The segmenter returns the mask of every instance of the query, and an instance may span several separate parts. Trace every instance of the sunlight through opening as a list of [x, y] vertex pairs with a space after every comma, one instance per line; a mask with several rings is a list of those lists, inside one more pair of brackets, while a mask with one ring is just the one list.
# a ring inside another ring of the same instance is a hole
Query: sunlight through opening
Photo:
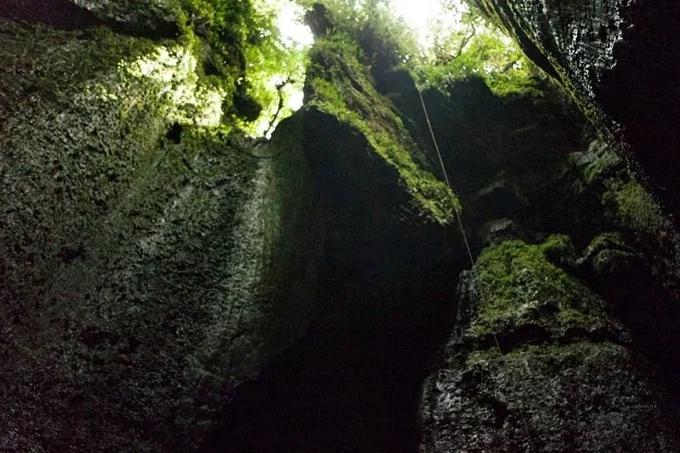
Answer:
[[427, 0], [389, 0], [393, 11], [402, 18], [405, 23], [413, 30], [422, 49], [427, 52], [434, 44], [436, 29], [453, 31], [462, 28], [462, 16], [468, 9], [461, 1]]

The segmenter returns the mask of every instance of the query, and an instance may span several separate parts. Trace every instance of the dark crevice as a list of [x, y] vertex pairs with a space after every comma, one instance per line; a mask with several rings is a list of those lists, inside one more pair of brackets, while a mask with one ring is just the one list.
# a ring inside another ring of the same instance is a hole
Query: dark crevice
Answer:
[[543, 345], [567, 345], [587, 341], [593, 343], [607, 342], [630, 347], [631, 339], [622, 331], [618, 331], [608, 327], [589, 330], [579, 327], [568, 328], [563, 334], [557, 336], [543, 327], [536, 325], [526, 325], [516, 329], [496, 333], [495, 335], [485, 335], [478, 339], [461, 343], [459, 350], [463, 353], [469, 353], [475, 351], [499, 350], [503, 355], [528, 345], [536, 346]]
[[[450, 327], [455, 304], [451, 297], [457, 282], [447, 274], [452, 263], [435, 262], [428, 266], [420, 263], [421, 282], [401, 288], [380, 287], [393, 271], [352, 265], [357, 257], [357, 249], [344, 247], [332, 239], [327, 243], [317, 298], [325, 307], [297, 344], [277, 358], [261, 372], [258, 378], [237, 388], [231, 403], [222, 410], [220, 426], [202, 451], [208, 452], [251, 453], [300, 453], [304, 452], [373, 453], [378, 452], [413, 453], [417, 451], [420, 430], [417, 421], [419, 390], [430, 364], [429, 359], [443, 342]], [[372, 251], [378, 256], [388, 253], [381, 249]]]
[[378, 452], [411, 453], [417, 451], [420, 431], [417, 420], [420, 385], [428, 372], [435, 349], [445, 341], [455, 309], [456, 276], [465, 263], [463, 249], [453, 246], [452, 231], [411, 219], [400, 220], [393, 218], [397, 206], [408, 201], [406, 194], [394, 183], [394, 170], [369, 154], [366, 141], [330, 116], [310, 109], [306, 114], [305, 148], [317, 177], [319, 203], [325, 223], [326, 236], [316, 298], [319, 309], [317, 316], [298, 343], [271, 362], [255, 380], [238, 387], [232, 400], [223, 410], [219, 427], [204, 448], [204, 452], [255, 453], [374, 453]]
[[30, 23], [42, 23], [56, 28], [68, 30], [81, 29], [101, 25], [107, 25], [107, 23], [96, 16], [86, 9], [80, 7], [68, 0], [3, 0], [0, 4], [0, 16], [11, 20]]
[[678, 168], [677, 153], [680, 148], [680, 140], [675, 128], [680, 120], [680, 89], [677, 80], [680, 69], [680, 62], [673, 56], [680, 54], [680, 4], [673, 0], [658, 0], [653, 2], [635, 2], [625, 12], [626, 22], [635, 25], [626, 28], [622, 40], [618, 42], [614, 50], [617, 63], [613, 69], [605, 74], [597, 93], [605, 109], [618, 123], [622, 124], [637, 161], [651, 179], [648, 183], [661, 200], [677, 217], [680, 212], [680, 192], [674, 189], [677, 180]]
[[138, 24], [120, 22], [99, 17], [87, 9], [80, 7], [71, 1], [65, 0], [3, 0], [0, 4], [0, 17], [19, 22], [45, 24], [61, 30], [80, 30], [100, 26], [106, 26], [119, 33], [132, 36], [157, 40], [177, 38], [180, 33], [179, 24], [172, 22], [160, 21], [152, 26], [145, 26]]

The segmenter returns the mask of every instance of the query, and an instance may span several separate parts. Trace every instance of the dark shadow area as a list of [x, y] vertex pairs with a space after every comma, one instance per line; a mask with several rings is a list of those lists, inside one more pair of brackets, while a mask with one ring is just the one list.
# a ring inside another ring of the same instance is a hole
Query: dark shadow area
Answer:
[[613, 247], [599, 252], [599, 265], [582, 275], [610, 304], [610, 308], [631, 332], [633, 339], [631, 347], [656, 366], [655, 378], [664, 390], [665, 409], [676, 422], [676, 426], [680, 428], [680, 404], [680, 388], [677, 384], [677, 378], [680, 374], [680, 344], [678, 337], [680, 314], [680, 284], [677, 279], [658, 274], [663, 259], [657, 254], [644, 253], [632, 253]]
[[672, 212], [677, 219], [680, 212], [680, 193], [677, 189], [677, 176], [680, 169], [680, 161], [677, 156], [680, 149], [680, 136], [677, 132], [677, 125], [680, 121], [680, 85], [677, 81], [680, 71], [680, 24], [680, 4], [674, 0], [657, 0], [653, 2], [642, 2], [629, 7], [627, 21], [635, 25], [626, 29], [623, 38], [614, 49], [617, 64], [603, 79], [598, 95], [606, 112], [624, 127], [624, 133], [632, 147], [635, 159], [650, 178], [649, 187]]
[[75, 4], [69, 1], [63, 0], [3, 0], [0, 4], [0, 16], [11, 20], [32, 23], [41, 23], [52, 26], [56, 28], [69, 30], [80, 29], [100, 25], [105, 25], [106, 23], [87, 10], [79, 7]]
[[40, 23], [64, 30], [79, 30], [99, 26], [107, 26], [117, 32], [127, 35], [152, 39], [170, 39], [178, 37], [180, 33], [179, 25], [173, 22], [160, 20], [155, 23], [135, 23], [119, 22], [112, 19], [102, 18], [68, 0], [3, 0], [0, 4], [0, 17], [18, 22], [33, 23]]
[[245, 383], [238, 387], [231, 403], [224, 408], [218, 430], [205, 447], [205, 452], [282, 453], [320, 452], [411, 453], [417, 451], [420, 430], [417, 424], [420, 385], [427, 374], [432, 356], [447, 336], [455, 308], [454, 296], [459, 270], [466, 266], [464, 249], [451, 230], [412, 218], [398, 219], [393, 216], [408, 194], [396, 183], [394, 170], [366, 152], [366, 141], [332, 118], [316, 112], [307, 113], [307, 131], [325, 131], [321, 134], [306, 133], [306, 150], [315, 171], [326, 227], [326, 240], [320, 272], [317, 296], [318, 315], [299, 342], [264, 369], [257, 380]]

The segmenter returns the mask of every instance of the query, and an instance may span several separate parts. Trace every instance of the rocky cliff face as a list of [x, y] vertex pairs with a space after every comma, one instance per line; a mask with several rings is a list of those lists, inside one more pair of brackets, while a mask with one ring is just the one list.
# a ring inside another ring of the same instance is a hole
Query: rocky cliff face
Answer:
[[623, 148], [635, 155], [633, 160], [651, 178], [650, 185], [676, 217], [680, 211], [680, 198], [674, 189], [678, 167], [676, 155], [680, 145], [674, 127], [680, 117], [678, 87], [674, 82], [680, 69], [675, 55], [680, 51], [676, 32], [680, 28], [678, 3], [671, 1], [650, 2], [621, 0], [568, 2], [527, 0], [477, 0], [477, 4], [497, 23], [505, 27], [521, 44], [529, 57], [560, 81], [592, 120], [624, 141]]
[[[61, 17], [49, 13], [36, 1], [0, 13], [0, 54], [6, 63], [0, 71], [0, 357], [5, 365], [0, 373], [0, 451], [410, 452], [480, 451], [678, 451], [675, 381], [680, 354], [676, 338], [680, 288], [680, 240], [675, 227], [620, 154], [612, 119], [624, 125], [627, 143], [643, 157], [640, 138], [649, 125], [615, 109], [606, 94], [631, 59], [620, 58], [619, 49], [644, 45], [626, 25], [645, 17], [636, 4], [598, 1], [589, 8], [542, 2], [480, 2], [524, 44], [527, 53], [568, 88], [567, 93], [540, 79], [532, 90], [496, 96], [480, 78], [471, 77], [422, 94], [455, 190], [445, 185], [413, 78], [387, 57], [377, 34], [354, 36], [336, 29], [322, 8], [305, 88], [305, 107], [280, 124], [271, 140], [250, 140], [240, 133], [232, 118], [254, 112], [239, 83], [247, 66], [240, 27], [247, 23], [249, 2], [224, 0], [224, 20], [206, 20], [205, 2], [53, 2], [69, 6]], [[472, 267], [455, 213], [459, 210], [475, 263]]]
[[[22, 25], [2, 20], [0, 27], [3, 59], [0, 125], [2, 129], [0, 256], [0, 353], [3, 363], [0, 394], [2, 405], [0, 449], [7, 451], [176, 451], [197, 445], [231, 388], [260, 369], [267, 356], [284, 348], [299, 336], [310, 316], [320, 235], [315, 219], [311, 180], [298, 145], [300, 128], [286, 127], [262, 151], [218, 134], [222, 103], [219, 93], [199, 81], [192, 49], [177, 42], [160, 43], [121, 35], [103, 29], [63, 32], [37, 25]], [[286, 160], [252, 158], [250, 154], [287, 155]]]
[[548, 260], [561, 261], [569, 247], [567, 237], [553, 236], [541, 244], [531, 245], [505, 237], [484, 249], [473, 271], [464, 276], [459, 287], [456, 327], [446, 347], [440, 367], [425, 381], [421, 410], [424, 433], [420, 452], [472, 451], [646, 451], [677, 451], [673, 420], [666, 405], [667, 397], [654, 379], [654, 366], [634, 352], [629, 333], [609, 315], [607, 303], [575, 278]]
[[[543, 155], [562, 148], [568, 154], [542, 163], [536, 174], [522, 161], [522, 179], [515, 179], [511, 164], [502, 163], [502, 177], [478, 194], [498, 200], [485, 214], [496, 212], [512, 198], [502, 194], [503, 187], [511, 186], [517, 208], [508, 215], [522, 227], [507, 220], [491, 222], [479, 229], [487, 244], [471, 274], [465, 276], [459, 289], [457, 326], [442, 353], [441, 363], [423, 387], [421, 414], [424, 434], [420, 451], [624, 451], [631, 448], [641, 451], [677, 451], [675, 404], [677, 394], [672, 383], [677, 372], [677, 347], [673, 332], [678, 309], [677, 235], [672, 223], [632, 174], [620, 157], [622, 148], [632, 150], [636, 161], [650, 174], [661, 198], [674, 210], [677, 199], [665, 189], [673, 186], [671, 169], [677, 136], [658, 127], [674, 115], [675, 104], [661, 107], [669, 114], [661, 120], [655, 110], [673, 99], [675, 89], [656, 78], [678, 69], [664, 64], [658, 48], [671, 49], [672, 18], [651, 19], [665, 7], [616, 2], [549, 3], [543, 2], [477, 2], [497, 22], [511, 32], [534, 61], [559, 81], [605, 138], [566, 147], [551, 137], [540, 145]], [[576, 303], [564, 304], [560, 282], [580, 280], [597, 291], [605, 301], [593, 319], [603, 322], [611, 315], [629, 330], [631, 337], [606, 329], [594, 335], [591, 322], [583, 317], [585, 296], [574, 296]], [[526, 252], [548, 246], [544, 256], [568, 272], [561, 279], [544, 268], [534, 276], [537, 262], [529, 263]], [[571, 246], [553, 249], [535, 229], [569, 234], [576, 241], [576, 254]], [[553, 326], [567, 319], [578, 324], [556, 336]], [[621, 93], [635, 85], [634, 102], [624, 102]], [[525, 185], [529, 180], [540, 181], [540, 193]], [[508, 278], [510, 292], [501, 289], [503, 278]], [[662, 29], [656, 34], [648, 27], [652, 21]], [[592, 374], [594, 359], [604, 367]], [[494, 278], [484, 283], [484, 277], [502, 269]], [[654, 50], [646, 53], [640, 50], [654, 42]], [[565, 313], [573, 308], [582, 314], [572, 317]], [[542, 205], [537, 216], [528, 213]], [[499, 143], [513, 143], [504, 137]], [[626, 430], [625, 440], [618, 429]]]
[[[464, 100], [474, 93], [475, 104], [456, 103], [460, 115], [447, 117], [446, 100], [440, 96], [438, 118], [451, 124], [447, 162], [466, 173], [459, 191], [464, 206], [470, 206], [467, 222], [478, 233], [480, 253], [471, 272], [463, 273], [457, 295], [458, 313], [448, 341], [440, 353], [439, 363], [424, 383], [421, 400], [422, 451], [624, 451], [630, 447], [642, 451], [677, 451], [674, 379], [677, 359], [672, 318], [677, 320], [678, 236], [673, 226], [623, 162], [601, 139], [594, 140], [580, 117], [553, 96], [497, 99], [484, 89], [470, 83], [453, 86], [450, 97]], [[570, 140], [554, 131], [565, 130], [564, 121], [579, 132]], [[528, 123], [546, 125], [538, 130], [522, 127], [525, 112]], [[484, 130], [493, 130], [496, 134], [472, 141]], [[561, 126], [549, 126], [560, 117]], [[430, 104], [437, 105], [433, 92]], [[620, 428], [628, 433], [621, 439]], [[569, 236], [549, 236], [552, 232]]]
[[390, 98], [377, 92], [374, 76], [359, 62], [361, 51], [351, 39], [330, 41], [320, 37], [315, 46], [306, 87], [307, 105], [292, 118], [303, 123], [302, 145], [315, 179], [320, 221], [324, 224], [325, 238], [318, 281], [316, 317], [299, 342], [267, 366], [257, 378], [240, 386], [222, 414], [224, 420], [206, 447], [206, 451], [263, 452], [300, 451], [410, 451], [417, 447], [418, 430], [413, 416], [428, 351], [441, 341], [453, 307], [447, 301], [448, 294], [455, 290], [455, 277], [449, 271], [465, 255], [453, 220], [454, 193], [434, 175], [424, 153], [405, 127]]

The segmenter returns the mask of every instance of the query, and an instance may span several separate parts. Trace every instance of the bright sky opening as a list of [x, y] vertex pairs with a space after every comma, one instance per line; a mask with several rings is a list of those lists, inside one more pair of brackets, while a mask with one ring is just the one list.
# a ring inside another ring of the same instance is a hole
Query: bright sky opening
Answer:
[[279, 7], [276, 22], [281, 38], [283, 44], [290, 48], [302, 48], [311, 46], [314, 42], [314, 38], [309, 27], [304, 24], [303, 21], [305, 10], [301, 7], [293, 3], [289, 3]]
[[432, 31], [434, 22], [439, 22], [443, 29], [453, 30], [460, 28], [462, 15], [467, 10], [462, 1], [456, 2], [448, 1], [449, 7], [444, 9], [443, 0], [390, 0], [393, 9], [415, 33], [422, 48], [426, 50], [432, 47], [434, 39]]
[[[457, 2], [448, 0], [446, 9], [442, 4], [444, 0], [389, 0], [391, 10], [403, 18], [404, 22], [413, 30], [425, 51], [433, 45], [434, 36], [432, 32], [434, 23], [438, 21], [442, 28], [452, 30], [460, 28], [462, 15], [467, 9], [462, 0]], [[281, 3], [281, 0], [269, 0], [272, 4], [277, 4], [278, 10], [277, 25], [281, 34], [283, 43], [288, 46], [295, 47], [305, 47], [313, 44], [313, 36], [307, 26], [303, 24], [304, 10], [293, 2]]]
[[[387, 0], [388, 8], [395, 14], [401, 17], [407, 25], [415, 34], [422, 50], [426, 52], [433, 47], [435, 38], [434, 29], [454, 30], [461, 27], [461, 18], [466, 9], [461, 0]], [[304, 19], [305, 10], [294, 2], [289, 0], [259, 0], [261, 6], [268, 8], [275, 14], [277, 27], [280, 35], [281, 42], [287, 49], [294, 49], [302, 51], [311, 47], [314, 42], [314, 38], [308, 26], [304, 24]], [[301, 107], [303, 102], [302, 83], [285, 87], [284, 94], [286, 106], [295, 111]], [[269, 89], [274, 90], [276, 85], [286, 78], [280, 74], [273, 74], [269, 82]], [[260, 133], [267, 128], [267, 123], [263, 118], [255, 129]], [[447, 3], [446, 9], [441, 3]]]

